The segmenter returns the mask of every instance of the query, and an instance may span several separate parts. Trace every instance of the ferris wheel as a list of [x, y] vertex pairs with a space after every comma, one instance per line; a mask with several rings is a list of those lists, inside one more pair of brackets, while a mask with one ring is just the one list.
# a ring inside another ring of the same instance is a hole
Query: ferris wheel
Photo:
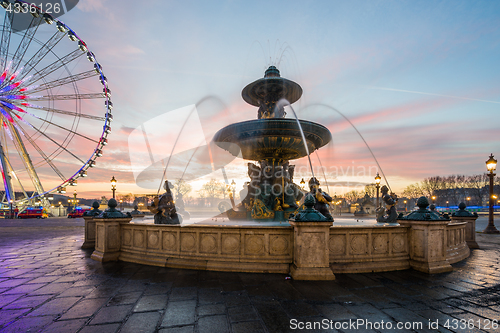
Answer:
[[12, 204], [23, 206], [38, 204], [48, 205], [47, 194], [53, 192], [65, 193], [67, 186], [77, 186], [79, 177], [86, 177], [88, 169], [96, 166], [96, 159], [101, 156], [103, 148], [107, 143], [107, 137], [111, 130], [112, 110], [111, 93], [102, 68], [86, 43], [66, 24], [54, 17], [57, 9], [51, 6], [50, 11], [41, 4], [36, 6], [24, 1], [2, 0], [0, 4], [5, 10], [0, 41], [0, 165], [5, 191], [0, 194], [1, 206]]

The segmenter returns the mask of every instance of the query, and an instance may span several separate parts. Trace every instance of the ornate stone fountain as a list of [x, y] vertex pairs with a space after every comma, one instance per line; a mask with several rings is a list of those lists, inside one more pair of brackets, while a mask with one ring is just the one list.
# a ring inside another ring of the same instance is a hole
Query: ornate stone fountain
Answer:
[[290, 165], [290, 161], [304, 157], [330, 142], [332, 137], [330, 131], [323, 125], [308, 121], [289, 118], [285, 118], [286, 113], [283, 106], [296, 102], [302, 95], [302, 89], [299, 84], [287, 79], [280, 77], [280, 71], [274, 66], [270, 66], [266, 71], [264, 77], [247, 85], [242, 92], [243, 99], [248, 103], [258, 107], [258, 119], [231, 124], [223, 128], [216, 133], [213, 139], [218, 146], [234, 155], [257, 163], [248, 163], [248, 174], [250, 178], [247, 196], [242, 200], [241, 204], [227, 212], [229, 219], [250, 219], [262, 221], [283, 221], [288, 219], [289, 215], [295, 212], [298, 207], [297, 203], [303, 195], [298, 185], [293, 182], [294, 165]]

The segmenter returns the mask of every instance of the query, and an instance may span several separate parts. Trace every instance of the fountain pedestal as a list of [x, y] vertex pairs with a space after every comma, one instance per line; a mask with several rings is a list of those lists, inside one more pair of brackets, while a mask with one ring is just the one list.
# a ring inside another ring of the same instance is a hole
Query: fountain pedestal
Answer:
[[95, 249], [91, 256], [92, 259], [100, 262], [117, 261], [121, 250], [121, 240], [120, 223], [129, 223], [132, 219], [130, 214], [124, 214], [116, 209], [117, 203], [115, 199], [110, 199], [108, 202], [108, 208], [93, 220], [95, 223]]
[[290, 273], [293, 279], [298, 280], [334, 280], [335, 276], [329, 266], [329, 246], [330, 228], [334, 222], [329, 221], [317, 222], [306, 222], [290, 221], [289, 223], [294, 227], [294, 250], [293, 263], [290, 269]]
[[447, 235], [446, 228], [450, 221], [442, 221], [430, 220], [426, 221], [416, 220], [398, 220], [401, 226], [406, 226], [410, 227], [409, 231], [410, 267], [416, 270], [430, 274], [448, 272], [454, 270], [447, 259]]
[[84, 242], [81, 247], [82, 249], [93, 248], [95, 247], [96, 229], [94, 218], [93, 216], [83, 216], [83, 218], [85, 222], [85, 238]]
[[476, 241], [476, 221], [478, 217], [478, 213], [472, 213], [466, 210], [465, 211], [466, 206], [463, 202], [459, 204], [459, 210], [452, 214], [451, 219], [454, 222], [463, 222], [467, 223], [465, 230], [465, 237], [468, 247], [472, 249], [478, 249], [479, 247]]
[[294, 250], [293, 263], [290, 269], [291, 277], [297, 280], [334, 280], [335, 276], [330, 268], [329, 259], [329, 250], [330, 228], [333, 224], [333, 218], [330, 216], [325, 216], [314, 208], [315, 202], [313, 195], [309, 192], [304, 201], [305, 208], [300, 210], [289, 222], [294, 227]]

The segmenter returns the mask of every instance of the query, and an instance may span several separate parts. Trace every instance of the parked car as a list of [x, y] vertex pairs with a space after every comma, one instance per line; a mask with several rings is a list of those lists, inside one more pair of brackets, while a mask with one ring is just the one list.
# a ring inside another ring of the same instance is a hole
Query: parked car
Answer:
[[48, 213], [46, 209], [42, 207], [29, 207], [17, 215], [17, 218], [21, 219], [32, 218], [44, 219], [48, 217]]
[[76, 207], [72, 212], [68, 213], [68, 218], [78, 218], [83, 216], [85, 212], [92, 210], [89, 208]]

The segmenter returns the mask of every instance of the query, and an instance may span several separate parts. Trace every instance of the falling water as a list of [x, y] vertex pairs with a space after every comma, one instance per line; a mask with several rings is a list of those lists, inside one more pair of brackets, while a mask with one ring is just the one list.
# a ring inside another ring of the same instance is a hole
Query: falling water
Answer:
[[300, 131], [301, 135], [307, 155], [310, 167], [311, 173], [313, 178], [315, 178], [313, 169], [312, 165], [309, 151], [304, 133], [299, 120], [295, 111], [289, 102], [285, 99], [281, 99], [276, 105], [277, 109], [279, 107], [289, 106], [293, 113]]
[[[363, 141], [373, 158], [376, 163], [378, 168], [382, 174], [383, 177], [387, 185], [391, 191], [392, 193], [392, 190], [382, 169], [380, 165], [373, 152], [364, 138], [357, 128], [354, 125], [345, 115], [338, 110], [328, 105], [320, 103], [316, 103], [318, 104], [313, 104], [307, 107], [315, 106], [320, 106], [328, 108], [331, 110], [336, 112], [341, 116], [350, 124], [360, 137]], [[308, 107], [303, 109], [305, 110]], [[296, 114], [295, 117], [297, 118]]]

